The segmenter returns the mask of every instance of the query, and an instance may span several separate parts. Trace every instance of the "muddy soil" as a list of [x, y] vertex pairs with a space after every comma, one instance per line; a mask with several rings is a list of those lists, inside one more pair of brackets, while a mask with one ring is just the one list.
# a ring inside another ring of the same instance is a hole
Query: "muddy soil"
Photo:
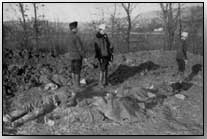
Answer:
[[[89, 89], [83, 91], [78, 102], [78, 105], [71, 107], [58, 107], [52, 112], [41, 118], [35, 119], [26, 123], [20, 127], [14, 128], [5, 125], [3, 131], [4, 134], [15, 135], [202, 135], [204, 126], [203, 123], [203, 71], [201, 71], [193, 78], [191, 82], [193, 85], [187, 90], [179, 92], [179, 94], [184, 95], [184, 99], [176, 97], [175, 95], [168, 95], [170, 92], [162, 92], [166, 97], [163, 98], [161, 103], [156, 101], [148, 105], [139, 103], [139, 107], [145, 109], [146, 113], [139, 111], [136, 113], [136, 117], [134, 121], [127, 120], [120, 122], [115, 121], [106, 115], [95, 107], [91, 107], [91, 105], [94, 101], [94, 97], [102, 97], [106, 93], [111, 91], [117, 94], [126, 93], [126, 90], [130, 92], [137, 92], [138, 88], [145, 88], [151, 86], [161, 87], [165, 85], [164, 83], [175, 82], [179, 80], [175, 74], [177, 69], [175, 58], [175, 52], [171, 51], [162, 52], [160, 51], [149, 51], [147, 52], [139, 52], [119, 55], [115, 56], [114, 63], [110, 66], [109, 79], [111, 85], [103, 89], [97, 88], [98, 73], [98, 69], [92, 69], [88, 67], [83, 69], [82, 77], [86, 79], [88, 82]], [[188, 54], [190, 58], [187, 66], [186, 77], [191, 71], [191, 67], [195, 64], [202, 64], [204, 59], [200, 56]], [[148, 66], [146, 70], [141, 68], [145, 65], [140, 65], [148, 61], [154, 62], [156, 68]], [[5, 104], [4, 112], [10, 104]], [[61, 83], [64, 85], [71, 85], [68, 83]], [[154, 96], [158, 96], [155, 92]], [[143, 96], [142, 99], [147, 96]], [[62, 82], [67, 82], [63, 80]]]

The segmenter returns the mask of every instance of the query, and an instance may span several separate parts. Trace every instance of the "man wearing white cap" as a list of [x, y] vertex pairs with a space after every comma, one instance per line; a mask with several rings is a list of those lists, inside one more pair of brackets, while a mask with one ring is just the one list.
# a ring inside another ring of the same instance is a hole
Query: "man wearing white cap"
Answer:
[[186, 44], [186, 40], [188, 37], [188, 32], [182, 32], [181, 35], [180, 43], [179, 44], [177, 50], [176, 60], [178, 65], [178, 74], [182, 77], [184, 74], [185, 68], [185, 64], [187, 64], [187, 51]]
[[105, 24], [100, 24], [102, 25], [99, 25], [97, 34], [96, 34], [94, 46], [95, 46], [95, 58], [98, 59], [99, 63], [100, 71], [100, 75], [99, 84], [102, 88], [103, 87], [108, 84], [108, 77], [107, 79], [108, 73], [108, 69], [109, 61], [112, 61], [112, 58], [113, 48], [112, 48], [107, 35], [105, 32], [106, 26]]

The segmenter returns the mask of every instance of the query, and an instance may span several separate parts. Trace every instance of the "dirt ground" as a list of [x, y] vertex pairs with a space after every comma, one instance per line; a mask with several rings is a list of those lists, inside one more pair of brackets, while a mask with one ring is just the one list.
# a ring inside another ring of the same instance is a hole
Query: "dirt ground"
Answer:
[[[186, 97], [183, 99], [179, 98], [174, 95], [165, 97], [162, 103], [156, 103], [149, 107], [145, 105], [146, 113], [138, 112], [138, 118], [134, 121], [126, 121], [119, 123], [105, 117], [104, 114], [100, 114], [97, 110], [85, 105], [93, 98], [85, 98], [79, 101], [79, 105], [72, 107], [58, 107], [53, 112], [46, 115], [47, 119], [45, 120], [41, 119], [41, 118], [30, 121], [17, 128], [4, 127], [4, 134], [27, 135], [202, 135], [204, 126], [203, 123], [203, 71], [201, 71], [192, 79], [193, 86], [187, 90], [179, 92]], [[135, 91], [137, 87], [147, 87], [151, 85], [158, 86], [164, 82], [174, 82], [179, 79], [175, 75], [177, 67], [175, 59], [175, 52], [165, 51], [167, 52], [157, 51], [147, 51], [145, 52], [140, 52], [118, 55], [114, 57], [114, 61], [110, 68], [110, 79], [111, 85], [104, 90], [96, 88], [96, 85], [92, 86], [90, 90], [85, 91], [83, 96], [94, 92], [99, 93], [110, 90], [117, 91], [117, 95], [128, 88]], [[186, 76], [191, 72], [191, 67], [195, 64], [203, 64], [203, 56], [188, 54], [189, 60], [187, 65]], [[146, 61], [150, 61], [162, 67], [148, 71], [139, 71], [133, 69]], [[88, 79], [93, 77], [95, 83], [98, 79], [98, 69], [89, 69], [91, 70], [85, 78]], [[125, 65], [125, 68], [120, 69], [121, 65]], [[163, 92], [167, 94], [169, 92]]]

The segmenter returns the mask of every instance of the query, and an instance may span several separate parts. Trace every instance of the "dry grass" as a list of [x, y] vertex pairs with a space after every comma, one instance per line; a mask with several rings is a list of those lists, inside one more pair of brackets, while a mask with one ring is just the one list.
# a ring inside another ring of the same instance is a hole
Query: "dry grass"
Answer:
[[[189, 91], [182, 92], [188, 97], [184, 100], [180, 100], [172, 96], [165, 99], [163, 104], [156, 104], [153, 108], [146, 110], [149, 117], [145, 117], [140, 120], [142, 121], [131, 123], [125, 123], [121, 125], [117, 124], [112, 121], [103, 120], [104, 116], [95, 110], [88, 107], [80, 107], [62, 108], [58, 108], [50, 114], [47, 117], [55, 122], [53, 126], [50, 126], [46, 123], [37, 123], [36, 121], [32, 121], [27, 123], [15, 130], [17, 130], [15, 134], [40, 135], [109, 135], [123, 135], [128, 134], [150, 135], [154, 134], [159, 135], [163, 134], [180, 135], [201, 135], [203, 130], [202, 118], [203, 108], [203, 104], [202, 100], [203, 94], [202, 85], [202, 71], [193, 80], [194, 83], [198, 83], [188, 90]], [[169, 82], [177, 79], [171, 76], [176, 71], [175, 60], [174, 58], [175, 54], [174, 52], [148, 51], [145, 52], [141, 52], [125, 54], [126, 59], [130, 59], [135, 60], [134, 65], [138, 65], [148, 60], [152, 60], [153, 62], [158, 63], [163, 67], [165, 67], [152, 72], [150, 71], [142, 76], [139, 74], [137, 74], [124, 81], [124, 82], [118, 85], [112, 86], [112, 88], [117, 89], [121, 87], [128, 88], [133, 88], [139, 86], [144, 86], [152, 84], [156, 85], [161, 83], [164, 81]], [[196, 63], [202, 63], [202, 57], [190, 54], [189, 55], [190, 58], [188, 67]], [[119, 66], [119, 63], [126, 64], [121, 58], [124, 55], [115, 56], [114, 64]], [[92, 76], [90, 71], [88, 77]], [[13, 133], [11, 130], [6, 133]], [[111, 72], [115, 71], [115, 66]], [[191, 70], [188, 68], [187, 73]], [[127, 63], [132, 65], [133, 63]]]

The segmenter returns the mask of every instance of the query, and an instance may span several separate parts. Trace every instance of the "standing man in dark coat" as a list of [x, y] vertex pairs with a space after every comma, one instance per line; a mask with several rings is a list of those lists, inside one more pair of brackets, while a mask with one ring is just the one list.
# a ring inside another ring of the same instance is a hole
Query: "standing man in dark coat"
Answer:
[[71, 31], [68, 39], [69, 43], [68, 46], [68, 50], [71, 61], [71, 68], [73, 84], [76, 89], [80, 88], [80, 76], [82, 64], [82, 59], [84, 58], [84, 62], [85, 61], [87, 61], [84, 57], [85, 57], [85, 53], [82, 42], [80, 38], [77, 33], [78, 31], [77, 27], [78, 25], [78, 21], [77, 23], [76, 21], [69, 24], [69, 27]]
[[186, 44], [186, 40], [188, 37], [188, 33], [186, 32], [182, 32], [180, 42], [177, 49], [176, 59], [178, 66], [178, 73], [180, 77], [181, 75], [181, 78], [184, 76], [185, 66], [187, 63], [187, 51]]
[[94, 42], [95, 52], [95, 57], [99, 62], [100, 74], [99, 85], [102, 87], [106, 86], [108, 83], [108, 77], [107, 79], [108, 73], [108, 69], [109, 61], [112, 61], [112, 58], [113, 48], [112, 48], [107, 35], [105, 32], [105, 28], [106, 28], [105, 24], [101, 24], [98, 29], [98, 31], [95, 38], [95, 44]]

